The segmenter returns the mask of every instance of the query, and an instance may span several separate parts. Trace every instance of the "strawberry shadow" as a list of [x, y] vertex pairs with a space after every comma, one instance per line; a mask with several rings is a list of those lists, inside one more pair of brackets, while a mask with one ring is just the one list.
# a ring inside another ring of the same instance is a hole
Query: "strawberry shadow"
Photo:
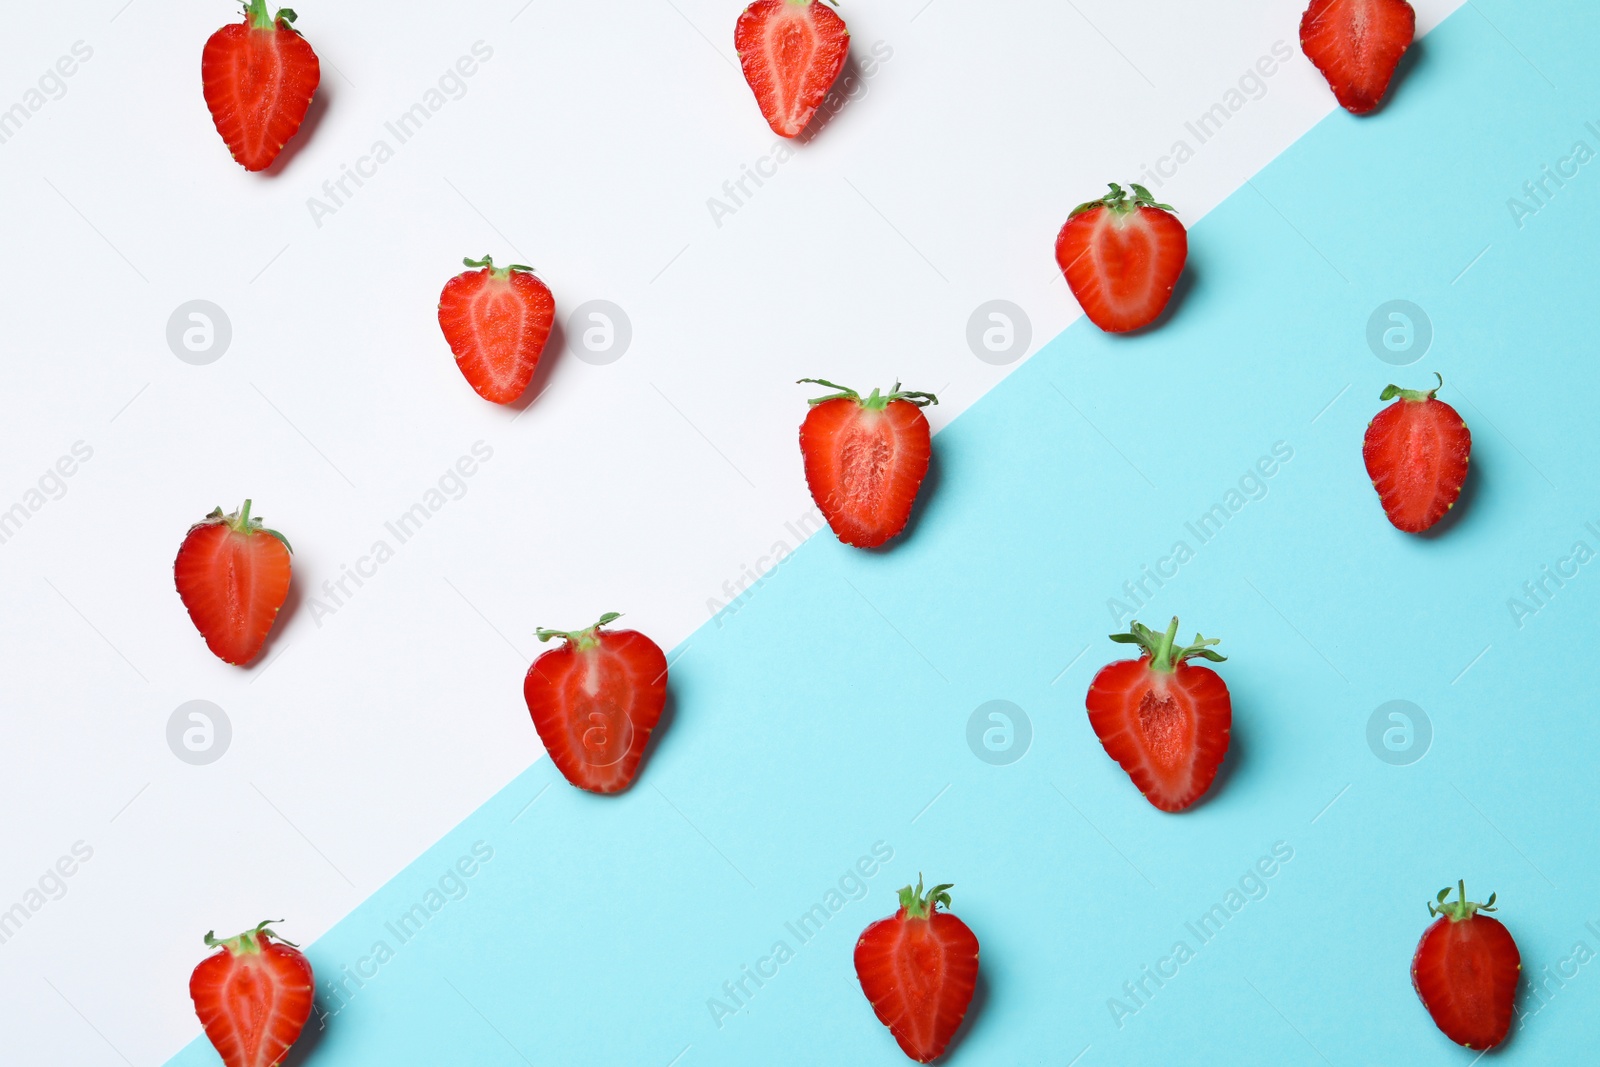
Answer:
[[1238, 774], [1240, 766], [1245, 763], [1248, 746], [1238, 732], [1231, 732], [1228, 752], [1219, 768], [1216, 776], [1208, 789], [1187, 811], [1193, 811], [1212, 802], [1226, 791], [1233, 778]]
[[552, 324], [552, 328], [528, 386], [518, 399], [508, 404], [498, 406], [516, 413], [512, 421], [519, 417], [541, 397], [547, 387], [556, 362], [566, 356], [566, 338], [562, 321], [557, 317]]
[[284, 146], [272, 164], [259, 173], [266, 177], [277, 178], [290, 163], [313, 138], [329, 110], [334, 93], [328, 88], [329, 82], [325, 78], [318, 86], [300, 127]]
[[955, 1058], [961, 1045], [966, 1041], [969, 1034], [978, 1025], [977, 1021], [989, 999], [990, 990], [987, 973], [980, 966], [975, 982], [973, 994], [962, 1022], [940, 1060], [943, 1061]]
[[928, 470], [919, 488], [907, 523], [900, 533], [882, 545], [861, 550], [874, 555], [885, 555], [893, 552], [898, 544], [913, 537], [921, 524], [932, 499], [936, 496], [943, 480], [939, 450], [936, 445], [931, 449]]
[[306, 1027], [281, 1061], [279, 1067], [302, 1067], [311, 1062], [327, 1033], [327, 1023], [323, 1020], [330, 1019], [320, 993], [315, 995], [315, 1001], [311, 1018], [307, 1020]]
[[834, 82], [808, 123], [794, 139], [801, 144], [809, 144], [856, 98], [865, 94], [861, 89], [867, 84], [853, 50], [847, 53], [846, 60]]
[[1460, 494], [1455, 503], [1436, 524], [1427, 530], [1415, 535], [1425, 540], [1433, 540], [1445, 536], [1461, 522], [1464, 514], [1469, 509], [1479, 493], [1483, 477], [1481, 460], [1474, 455], [1469, 462], [1466, 478]]

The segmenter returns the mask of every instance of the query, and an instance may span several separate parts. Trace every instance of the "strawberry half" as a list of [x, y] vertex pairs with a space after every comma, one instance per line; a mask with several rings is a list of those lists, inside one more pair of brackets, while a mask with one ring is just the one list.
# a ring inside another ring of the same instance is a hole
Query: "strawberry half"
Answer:
[[197, 964], [190, 979], [190, 994], [206, 1033], [226, 1067], [277, 1067], [304, 1027], [313, 1007], [313, 971], [307, 959], [292, 943], [282, 940], [263, 922], [253, 929], [220, 941], [209, 931], [204, 939], [207, 947], [220, 949]]
[[958, 918], [938, 907], [950, 907], [949, 884], [938, 885], [924, 893], [921, 876], [915, 889], [908, 885], [899, 891], [900, 907], [893, 916], [873, 923], [861, 934], [854, 951], [854, 964], [862, 988], [879, 1020], [886, 1025], [905, 1054], [917, 1063], [930, 1063], [943, 1053], [962, 1022], [974, 993], [979, 967], [979, 944], [973, 932]]
[[531, 381], [554, 322], [555, 304], [551, 290], [524, 265], [495, 268], [490, 255], [479, 260], [463, 259], [465, 265], [476, 269], [456, 275], [443, 287], [438, 310], [438, 321], [462, 373], [478, 395], [494, 403], [509, 404], [519, 399]]
[[898, 381], [888, 396], [875, 389], [865, 398], [855, 391], [821, 379], [801, 379], [802, 383], [818, 384], [840, 392], [809, 401], [811, 407], [800, 428], [799, 438], [808, 485], [815, 501], [841, 542], [863, 548], [878, 547], [901, 532], [907, 524], [917, 493], [930, 465], [931, 431], [921, 407], [939, 402], [933, 394], [901, 391]]
[[1326, 78], [1340, 105], [1355, 115], [1373, 111], [1384, 98], [1398, 64], [1415, 38], [1416, 12], [1407, 0], [1313, 0], [1303, 15], [1300, 31], [1302, 50]]
[[220, 506], [188, 531], [173, 565], [177, 590], [194, 623], [213, 653], [229, 664], [244, 666], [259, 653], [287, 596], [291, 578], [291, 548], [281, 533], [262, 527], [261, 520], [250, 516], [251, 501], [247, 499], [238, 512], [224, 516]]
[[203, 50], [202, 71], [204, 95], [216, 127], [234, 157], [248, 171], [261, 171], [270, 166], [301, 126], [320, 81], [320, 65], [314, 50], [292, 26], [296, 12], [286, 8], [269, 17], [265, 0], [249, 0], [243, 22], [225, 26], [210, 37]]
[[1106, 332], [1128, 332], [1152, 324], [1164, 311], [1187, 261], [1188, 233], [1169, 205], [1157, 203], [1146, 187], [1132, 183], [1133, 199], [1117, 183], [1111, 183], [1109, 196], [1077, 206], [1059, 232], [1055, 247], [1057, 262], [1089, 320]]
[[560, 637], [565, 643], [536, 658], [525, 677], [524, 696], [539, 737], [558, 769], [575, 786], [596, 793], [616, 793], [630, 786], [666, 702], [667, 662], [660, 648], [641, 632], [603, 630], [620, 615], [608, 612], [593, 626], [575, 633], [538, 629], [541, 643]]
[[1371, 421], [1365, 434], [1363, 453], [1364, 464], [1391, 523], [1403, 532], [1420, 533], [1435, 525], [1456, 504], [1468, 473], [1472, 436], [1457, 410], [1435, 397], [1443, 378], [1437, 374], [1439, 386], [1432, 390], [1405, 390], [1391, 384], [1380, 394], [1381, 401], [1396, 400]]
[[770, 127], [780, 136], [792, 138], [800, 134], [812, 118], [847, 60], [849, 33], [842, 19], [823, 0], [755, 0], [741, 15], [736, 25], [735, 45], [746, 78]]
[[1226, 659], [1209, 647], [1220, 642], [1197, 635], [1191, 646], [1175, 647], [1178, 619], [1174, 617], [1164, 635], [1134, 621], [1129, 633], [1110, 635], [1113, 641], [1141, 646], [1140, 659], [1115, 662], [1103, 668], [1094, 678], [1086, 698], [1090, 724], [1107, 752], [1125, 771], [1149, 801], [1164, 812], [1180, 812], [1195, 803], [1212, 784], [1229, 746], [1232, 716], [1230, 695], [1223, 680], [1209, 668], [1188, 663], [1195, 656], [1217, 663]]
[[1413, 986], [1439, 1029], [1451, 1040], [1472, 1050], [1489, 1050], [1504, 1041], [1510, 1030], [1521, 964], [1519, 950], [1507, 928], [1497, 920], [1481, 913], [1494, 910], [1495, 894], [1483, 905], [1467, 901], [1463, 882], [1458, 882], [1459, 901], [1446, 904], [1450, 889], [1442, 889], [1429, 905], [1429, 914], [1439, 916], [1425, 932], [1418, 945], [1411, 967]]

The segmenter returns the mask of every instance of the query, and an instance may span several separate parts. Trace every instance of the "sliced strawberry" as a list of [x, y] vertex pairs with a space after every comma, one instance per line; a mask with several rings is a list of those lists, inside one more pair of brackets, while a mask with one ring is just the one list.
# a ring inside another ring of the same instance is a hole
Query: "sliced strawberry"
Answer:
[[1407, 0], [1313, 0], [1303, 15], [1300, 32], [1302, 49], [1326, 78], [1340, 105], [1352, 113], [1363, 114], [1376, 109], [1386, 93], [1397, 66], [1415, 38], [1416, 12]]
[[893, 916], [873, 923], [861, 934], [854, 951], [855, 968], [862, 988], [879, 1020], [886, 1025], [905, 1054], [918, 1063], [929, 1063], [942, 1055], [962, 1022], [974, 994], [979, 968], [979, 943], [972, 931], [959, 919], [939, 907], [950, 907], [949, 884], [938, 885], [924, 893], [921, 876], [915, 889], [908, 885], [899, 891], [900, 907]]
[[1464, 882], [1458, 882], [1459, 901], [1447, 904], [1450, 889], [1442, 889], [1429, 905], [1429, 914], [1439, 916], [1425, 932], [1418, 945], [1411, 968], [1414, 989], [1440, 1030], [1451, 1040], [1470, 1049], [1484, 1051], [1505, 1041], [1511, 1026], [1521, 965], [1519, 950], [1505, 925], [1482, 913], [1494, 910], [1495, 894], [1483, 905], [1466, 900]]
[[537, 732], [557, 768], [575, 786], [596, 793], [616, 793], [630, 786], [665, 704], [668, 664], [660, 648], [645, 635], [632, 630], [612, 631], [602, 629], [620, 616], [607, 612], [595, 625], [576, 633], [539, 629], [539, 641], [561, 638], [565, 643], [537, 657], [525, 677], [524, 695]]
[[794, 138], [804, 130], [843, 67], [848, 53], [849, 33], [842, 19], [823, 0], [755, 0], [741, 15], [736, 26], [735, 45], [746, 78], [770, 127], [780, 136]]
[[176, 588], [192, 619], [211, 651], [227, 663], [244, 666], [259, 653], [287, 596], [291, 578], [291, 549], [282, 534], [262, 527], [261, 520], [250, 516], [251, 500], [247, 500], [238, 512], [224, 516], [220, 506], [188, 531], [174, 564]]
[[1131, 201], [1120, 185], [1110, 183], [1110, 196], [1078, 206], [1060, 231], [1056, 243], [1056, 260], [1088, 318], [1106, 332], [1128, 332], [1154, 323], [1166, 307], [1186, 263], [1188, 247], [1187, 232], [1169, 205], [1159, 204], [1145, 187], [1133, 183]]
[[1379, 397], [1381, 401], [1396, 400], [1373, 419], [1366, 430], [1363, 453], [1366, 468], [1391, 524], [1403, 531], [1417, 534], [1430, 528], [1455, 506], [1468, 473], [1471, 447], [1471, 433], [1455, 408], [1435, 398], [1443, 379], [1438, 374], [1439, 386], [1432, 390], [1405, 390], [1390, 384]]
[[1198, 635], [1190, 646], [1175, 647], [1178, 619], [1174, 617], [1164, 635], [1134, 621], [1130, 633], [1110, 635], [1113, 641], [1141, 646], [1141, 658], [1106, 665], [1093, 679], [1086, 701], [1091, 725], [1106, 750], [1153, 805], [1166, 812], [1180, 812], [1193, 804], [1211, 787], [1229, 746], [1232, 720], [1230, 695], [1224, 682], [1213, 670], [1187, 662], [1195, 656], [1218, 663], [1226, 659], [1209, 648], [1219, 641]]
[[478, 260], [464, 259], [464, 265], [477, 269], [454, 276], [442, 290], [438, 311], [439, 323], [461, 371], [478, 395], [494, 403], [507, 404], [518, 400], [531, 381], [554, 322], [555, 304], [551, 290], [524, 265], [495, 268], [490, 255]]
[[312, 1010], [314, 997], [312, 967], [294, 944], [280, 940], [265, 921], [253, 929], [231, 938], [219, 940], [209, 931], [205, 938], [206, 947], [219, 949], [196, 966], [190, 980], [190, 994], [206, 1033], [226, 1067], [277, 1067], [300, 1034]]
[[205, 98], [217, 129], [234, 157], [248, 171], [266, 170], [301, 126], [320, 81], [320, 65], [314, 50], [292, 26], [296, 13], [286, 8], [269, 17], [265, 0], [249, 0], [243, 23], [227, 25], [209, 37], [202, 55], [202, 78]]
[[875, 389], [864, 399], [855, 391], [821, 379], [800, 380], [840, 391], [813, 401], [799, 433], [808, 484], [814, 500], [841, 541], [860, 548], [877, 547], [900, 533], [907, 524], [917, 493], [930, 465], [931, 429], [920, 407], [938, 402], [934, 394], [902, 391], [898, 382], [888, 396]]

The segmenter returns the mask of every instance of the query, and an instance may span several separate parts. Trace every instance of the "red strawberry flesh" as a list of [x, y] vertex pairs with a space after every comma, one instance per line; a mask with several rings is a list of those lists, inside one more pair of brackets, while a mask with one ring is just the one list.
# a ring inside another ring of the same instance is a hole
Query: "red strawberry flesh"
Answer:
[[539, 656], [525, 677], [524, 694], [534, 725], [553, 763], [572, 784], [594, 793], [614, 793], [625, 789], [634, 780], [651, 734], [660, 719], [666, 698], [667, 662], [658, 645], [635, 630], [614, 631], [602, 629], [619, 616], [609, 612], [594, 626], [578, 632], [539, 631], [540, 640], [562, 639], [563, 645]]
[[254, 929], [221, 941], [208, 932], [205, 944], [220, 950], [200, 962], [190, 979], [190, 994], [200, 1021], [226, 1067], [277, 1067], [302, 1030], [312, 1010], [314, 998], [312, 970], [304, 955], [289, 943], [278, 940], [265, 922]]
[[205, 97], [217, 129], [236, 160], [249, 171], [261, 171], [271, 165], [302, 124], [320, 80], [320, 63], [308, 42], [288, 25], [295, 16], [286, 10], [269, 17], [265, 0], [250, 0], [244, 21], [221, 28], [208, 40], [202, 55], [202, 78]]
[[1404, 390], [1391, 384], [1379, 398], [1396, 401], [1373, 418], [1364, 437], [1363, 458], [1369, 476], [1391, 523], [1403, 532], [1420, 533], [1434, 526], [1456, 505], [1470, 468], [1471, 434], [1456, 409], [1436, 398], [1437, 391]]
[[867, 397], [822, 379], [803, 379], [841, 391], [813, 401], [799, 432], [808, 485], [818, 506], [841, 542], [862, 548], [878, 547], [904, 530], [931, 459], [931, 430], [920, 406], [938, 402], [932, 394], [901, 391], [898, 384], [887, 396], [875, 390]]
[[1440, 917], [1425, 931], [1412, 962], [1413, 986], [1440, 1030], [1454, 1042], [1482, 1052], [1504, 1042], [1513, 1021], [1516, 991], [1521, 967], [1519, 950], [1505, 925], [1482, 912], [1493, 910], [1495, 895], [1482, 905], [1467, 901], [1463, 883], [1458, 883], [1460, 901], [1447, 903], [1448, 889], [1442, 890], [1428, 909]]
[[770, 127], [782, 137], [796, 137], [806, 128], [844, 65], [848, 52], [849, 34], [842, 19], [822, 0], [757, 0], [742, 13], [736, 26], [735, 45], [747, 80]]
[[1382, 102], [1400, 60], [1415, 39], [1416, 12], [1406, 0], [1313, 0], [1303, 15], [1301, 26], [1301, 48], [1324, 75], [1341, 106], [1355, 114], [1371, 113]]
[[1188, 247], [1187, 233], [1168, 205], [1158, 204], [1145, 187], [1133, 184], [1134, 197], [1130, 199], [1120, 186], [1112, 183], [1110, 196], [1078, 206], [1057, 236], [1056, 260], [1087, 317], [1106, 332], [1129, 332], [1149, 325], [1158, 319], [1167, 306], [1186, 263]]
[[1113, 635], [1113, 640], [1140, 645], [1144, 651], [1139, 659], [1111, 663], [1095, 675], [1086, 700], [1091, 725], [1108, 754], [1121, 766], [1152, 805], [1166, 812], [1179, 812], [1193, 805], [1211, 786], [1228, 749], [1231, 735], [1231, 699], [1222, 678], [1210, 669], [1187, 662], [1192, 657], [1222, 660], [1209, 646], [1218, 642], [1197, 636], [1192, 646], [1176, 647], [1177, 618], [1162, 635], [1134, 622], [1129, 634]]
[[919, 1063], [930, 1063], [944, 1053], [963, 1020], [977, 984], [979, 944], [969, 927], [938, 905], [949, 906], [948, 885], [936, 886], [924, 893], [920, 878], [916, 889], [906, 885], [900, 892], [901, 906], [894, 916], [871, 924], [859, 939], [853, 956], [859, 981], [874, 1011], [908, 1057]]

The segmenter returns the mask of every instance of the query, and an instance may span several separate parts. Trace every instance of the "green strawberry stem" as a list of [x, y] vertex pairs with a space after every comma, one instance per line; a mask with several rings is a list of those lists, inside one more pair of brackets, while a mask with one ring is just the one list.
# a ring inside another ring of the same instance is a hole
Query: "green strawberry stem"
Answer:
[[294, 10], [287, 8], [280, 9], [275, 15], [269, 15], [266, 0], [250, 0], [245, 9], [246, 19], [251, 28], [259, 30], [276, 30], [280, 22], [290, 24], [296, 21], [297, 15]]
[[1496, 893], [1491, 893], [1487, 901], [1481, 904], [1467, 900], [1464, 887], [1464, 880], [1460, 880], [1457, 887], [1459, 895], [1458, 902], [1446, 903], [1450, 891], [1449, 887], [1440, 890], [1434, 901], [1430, 901], [1428, 905], [1430, 916], [1442, 916], [1453, 922], [1458, 922], [1470, 918], [1478, 911], [1495, 911]]
[[594, 625], [579, 631], [559, 631], [543, 628], [536, 629], [536, 636], [540, 642], [547, 642], [557, 637], [573, 643], [580, 651], [594, 647], [597, 643], [597, 636], [600, 629], [621, 617], [621, 613], [607, 612]]
[[1415, 402], [1421, 402], [1433, 399], [1443, 384], [1442, 375], [1436, 372], [1438, 384], [1433, 390], [1407, 390], [1393, 384], [1388, 385], [1380, 395], [1380, 401], [1387, 401], [1399, 398], [1406, 401]]
[[901, 383], [897, 381], [891, 391], [885, 396], [876, 387], [869, 396], [864, 398], [856, 391], [827, 380], [807, 378], [798, 380], [797, 384], [807, 383], [821, 385], [838, 391], [826, 396], [809, 400], [808, 404], [813, 406], [839, 399], [856, 400], [864, 409], [882, 411], [892, 402], [902, 400], [919, 407], [938, 404], [938, 398], [929, 392], [901, 391]]
[[261, 519], [251, 517], [250, 513], [252, 501], [247, 498], [240, 509], [235, 513], [224, 515], [221, 506], [216, 507], [207, 517], [207, 521], [224, 523], [234, 532], [247, 535], [262, 532], [269, 534], [278, 540], [292, 553], [292, 546], [278, 530], [263, 528]]
[[219, 939], [214, 936], [214, 931], [208, 931], [204, 940], [206, 947], [211, 948], [223, 947], [233, 954], [255, 954], [261, 951], [263, 938], [268, 938], [296, 948], [300, 946], [283, 938], [268, 928], [274, 923], [280, 923], [284, 920], [267, 920], [260, 923], [254, 928], [229, 938]]
[[1127, 192], [1117, 183], [1109, 183], [1110, 194], [1100, 199], [1081, 204], [1072, 211], [1069, 218], [1076, 216], [1099, 207], [1103, 207], [1119, 215], [1129, 214], [1143, 207], [1147, 207], [1175, 213], [1177, 209], [1167, 204], [1157, 202], [1148, 189], [1142, 185], [1129, 183], [1134, 195], [1130, 201]]
[[480, 261], [464, 257], [463, 264], [469, 267], [490, 270], [494, 278], [502, 280], [509, 276], [510, 272], [517, 271], [532, 273], [536, 270], [533, 267], [519, 264], [513, 264], [503, 268], [496, 268], [490, 255], [485, 254]]
[[1139, 645], [1150, 657], [1150, 669], [1170, 674], [1178, 664], [1197, 656], [1213, 662], [1224, 662], [1226, 657], [1212, 650], [1210, 646], [1220, 643], [1220, 639], [1205, 639], [1198, 631], [1193, 642], [1189, 646], [1174, 647], [1179, 621], [1175, 615], [1164, 634], [1158, 633], [1135, 620], [1131, 625], [1130, 632], [1109, 635], [1114, 642]]
[[919, 871], [919, 879], [915, 888], [908, 885], [899, 890], [899, 903], [907, 918], [925, 919], [940, 905], [949, 909], [951, 902], [948, 890], [953, 888], [953, 883], [936, 885], [924, 893], [922, 876]]

